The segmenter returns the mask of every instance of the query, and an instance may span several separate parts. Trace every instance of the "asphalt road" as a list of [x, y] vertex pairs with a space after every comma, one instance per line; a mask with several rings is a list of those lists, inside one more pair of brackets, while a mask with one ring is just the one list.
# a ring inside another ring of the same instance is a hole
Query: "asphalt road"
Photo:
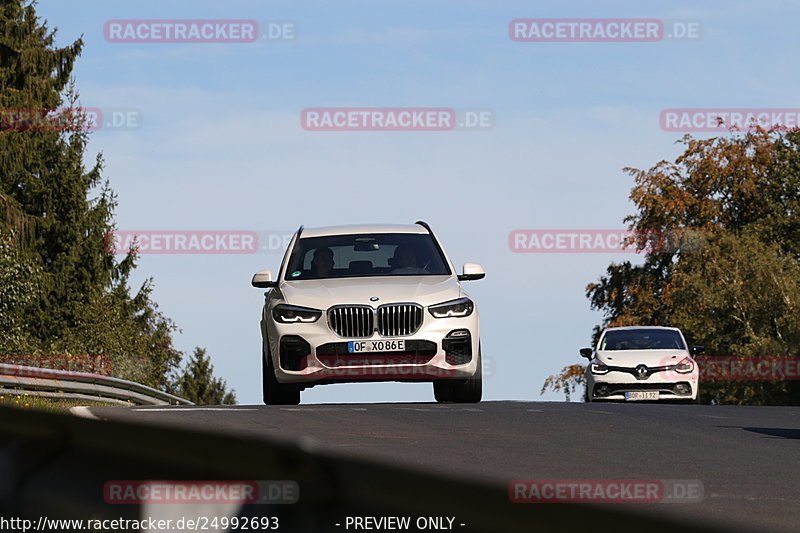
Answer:
[[287, 439], [333, 452], [372, 458], [401, 466], [407, 465], [504, 484], [521, 479], [575, 479], [694, 480], [703, 484], [702, 501], [695, 503], [648, 504], [623, 504], [631, 511], [680, 517], [737, 531], [800, 531], [800, 407], [748, 407], [683, 405], [486, 402], [474, 405], [416, 404], [304, 405], [293, 407], [265, 406], [91, 408], [90, 413], [98, 418], [148, 424], [161, 424], [230, 434]]

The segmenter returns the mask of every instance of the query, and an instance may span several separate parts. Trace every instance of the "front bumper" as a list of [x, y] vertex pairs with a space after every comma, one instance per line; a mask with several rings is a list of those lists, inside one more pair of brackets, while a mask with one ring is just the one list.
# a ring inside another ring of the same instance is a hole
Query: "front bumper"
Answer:
[[[263, 319], [261, 327], [269, 349], [264, 352], [271, 355], [276, 378], [279, 382], [310, 385], [347, 382], [412, 381], [430, 382], [442, 379], [465, 379], [474, 375], [479, 365], [479, 318], [477, 308], [469, 317], [436, 319], [425, 310], [421, 327], [412, 336], [384, 337], [375, 333], [368, 339], [350, 339], [338, 336], [328, 326], [326, 314], [316, 322], [285, 324]], [[406, 350], [400, 351], [349, 353], [346, 345], [352, 340], [388, 341], [400, 339], [405, 340]], [[459, 331], [463, 335], [452, 335]]]

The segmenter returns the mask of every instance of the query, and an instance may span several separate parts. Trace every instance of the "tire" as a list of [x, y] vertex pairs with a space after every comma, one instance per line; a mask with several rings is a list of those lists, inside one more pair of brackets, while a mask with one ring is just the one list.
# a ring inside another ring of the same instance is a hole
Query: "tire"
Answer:
[[440, 380], [433, 383], [434, 396], [437, 402], [462, 403], [477, 403], [481, 401], [482, 395], [482, 357], [479, 345], [477, 364], [477, 368], [475, 374], [465, 380]]
[[275, 377], [271, 355], [267, 351], [267, 354], [262, 355], [262, 374], [263, 400], [266, 405], [298, 405], [300, 402], [300, 390], [298, 387], [279, 383]]

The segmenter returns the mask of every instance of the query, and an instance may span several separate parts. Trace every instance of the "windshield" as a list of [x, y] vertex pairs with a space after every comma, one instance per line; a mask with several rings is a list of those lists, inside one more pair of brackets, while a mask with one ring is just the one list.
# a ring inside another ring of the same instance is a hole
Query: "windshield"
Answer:
[[598, 350], [681, 350], [686, 349], [683, 341], [679, 332], [674, 330], [652, 329], [636, 329], [634, 330], [619, 330], [607, 331], [600, 343]]
[[450, 275], [450, 270], [441, 252], [429, 234], [368, 234], [338, 235], [298, 239], [291, 254], [284, 279], [288, 281], [353, 277], [441, 275]]

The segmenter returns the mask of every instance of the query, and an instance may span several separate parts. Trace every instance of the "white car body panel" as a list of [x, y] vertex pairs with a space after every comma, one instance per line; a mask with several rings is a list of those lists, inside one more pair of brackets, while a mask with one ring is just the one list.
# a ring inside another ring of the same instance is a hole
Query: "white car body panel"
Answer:
[[393, 302], [415, 302], [426, 307], [446, 301], [459, 298], [464, 295], [457, 281], [453, 276], [405, 276], [401, 277], [377, 276], [366, 278], [350, 278], [298, 281], [287, 281], [281, 288], [284, 300], [293, 305], [318, 308], [322, 305], [324, 309], [340, 304], [370, 304], [370, 298], [377, 296], [381, 304]]

